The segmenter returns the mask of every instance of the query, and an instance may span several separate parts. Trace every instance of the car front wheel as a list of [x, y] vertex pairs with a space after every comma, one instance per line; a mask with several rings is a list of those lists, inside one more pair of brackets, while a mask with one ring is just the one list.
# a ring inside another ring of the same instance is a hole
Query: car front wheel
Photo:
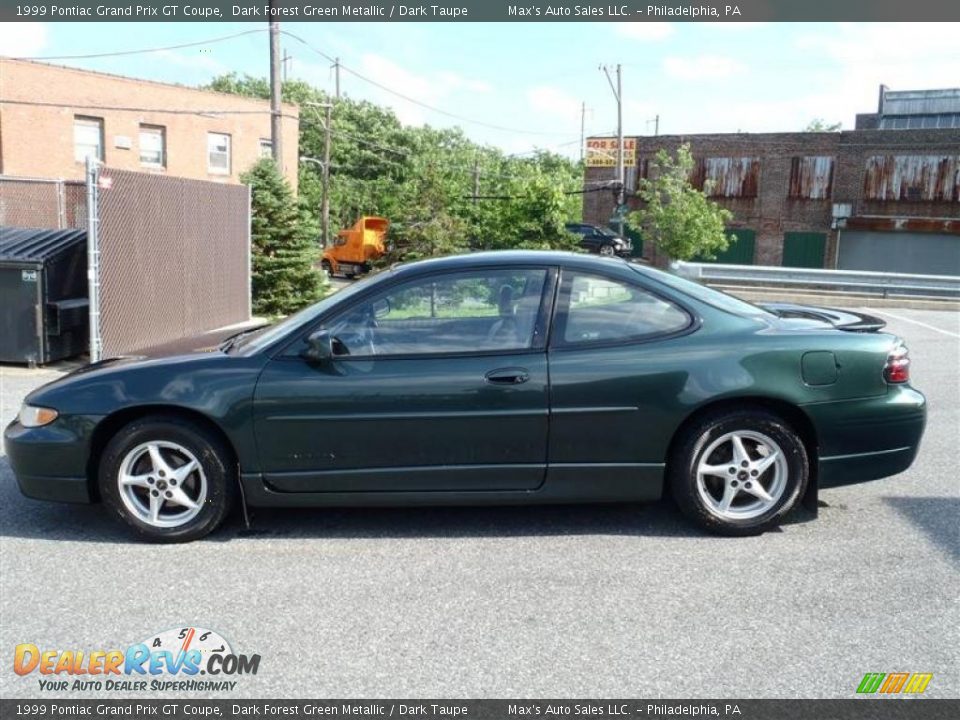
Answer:
[[229, 453], [223, 442], [206, 428], [185, 418], [158, 416], [137, 420], [122, 428], [106, 446], [100, 463], [99, 480], [101, 495], [108, 507], [141, 537], [158, 542], [186, 542], [205, 536], [221, 524], [230, 509], [237, 482]]
[[616, 256], [616, 248], [611, 244], [605, 244], [600, 247], [599, 252], [600, 255], [608, 257]]
[[710, 531], [727, 535], [747, 535], [760, 533], [777, 525], [797, 504], [805, 491], [809, 473], [809, 460], [802, 440], [790, 426], [780, 418], [766, 411], [745, 409], [711, 414], [690, 427], [679, 440], [670, 462], [669, 480], [673, 494], [682, 512], [697, 524]]

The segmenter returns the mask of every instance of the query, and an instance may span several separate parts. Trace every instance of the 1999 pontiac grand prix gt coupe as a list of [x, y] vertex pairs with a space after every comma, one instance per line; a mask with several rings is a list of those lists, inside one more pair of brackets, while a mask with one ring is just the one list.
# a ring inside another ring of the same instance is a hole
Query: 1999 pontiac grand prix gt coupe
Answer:
[[187, 541], [214, 531], [238, 499], [250, 506], [497, 504], [642, 501], [658, 499], [668, 488], [686, 516], [708, 530], [733, 535], [758, 533], [773, 526], [823, 485], [869, 480], [903, 472], [915, 459], [925, 422], [925, 397], [910, 387], [907, 348], [874, 318], [847, 312], [783, 305], [763, 309], [667, 273], [615, 259], [563, 253], [510, 251], [429, 260], [384, 271], [280, 322], [193, 352], [162, 351], [101, 361], [33, 391], [5, 433], [5, 447], [23, 493], [34, 498], [78, 502], [102, 501], [141, 536], [157, 541]]

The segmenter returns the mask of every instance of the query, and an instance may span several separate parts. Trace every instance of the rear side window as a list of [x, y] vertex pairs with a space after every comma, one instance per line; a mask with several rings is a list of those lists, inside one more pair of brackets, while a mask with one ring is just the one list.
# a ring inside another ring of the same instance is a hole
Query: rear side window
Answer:
[[559, 335], [563, 345], [574, 345], [583, 343], [629, 341], [672, 334], [688, 328], [693, 320], [687, 312], [675, 304], [638, 286], [599, 275], [575, 272], [566, 274], [562, 290]]

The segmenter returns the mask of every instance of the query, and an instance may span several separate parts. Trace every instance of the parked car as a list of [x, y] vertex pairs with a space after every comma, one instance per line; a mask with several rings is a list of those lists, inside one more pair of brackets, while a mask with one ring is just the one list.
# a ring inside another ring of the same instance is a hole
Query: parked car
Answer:
[[565, 225], [567, 231], [581, 237], [579, 245], [587, 251], [606, 256], [629, 256], [634, 248], [630, 239], [621, 237], [611, 230], [593, 225], [580, 223], [569, 223]]
[[384, 270], [272, 326], [234, 336], [215, 347], [188, 354], [182, 346], [95, 363], [31, 392], [4, 434], [6, 450], [22, 492], [33, 498], [78, 502], [102, 501], [140, 536], [161, 542], [201, 538], [221, 524], [235, 501], [253, 506], [446, 505], [653, 501], [669, 490], [689, 519], [709, 530], [732, 535], [753, 534], [773, 527], [802, 502], [815, 508], [818, 486], [863, 481], [899, 473], [913, 463], [925, 424], [925, 398], [910, 386], [908, 353], [901, 339], [880, 331], [884, 322], [858, 313], [797, 306], [759, 307], [673, 275], [620, 260], [572, 253], [508, 251], [429, 260]]

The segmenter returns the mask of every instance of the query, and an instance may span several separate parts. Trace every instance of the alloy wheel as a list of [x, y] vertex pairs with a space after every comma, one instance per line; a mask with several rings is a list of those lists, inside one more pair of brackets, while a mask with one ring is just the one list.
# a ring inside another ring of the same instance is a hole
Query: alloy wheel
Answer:
[[117, 478], [121, 500], [128, 511], [141, 521], [157, 528], [176, 528], [190, 521], [203, 509], [207, 496], [207, 480], [200, 462], [191, 451], [179, 444], [165, 441], [154, 441], [141, 444], [128, 451], [121, 462]]
[[726, 433], [713, 441], [700, 456], [697, 466], [696, 487], [706, 508], [713, 514], [725, 520], [748, 520], [764, 514], [776, 505], [787, 487], [788, 465], [782, 449], [773, 439], [763, 433], [745, 430]]

